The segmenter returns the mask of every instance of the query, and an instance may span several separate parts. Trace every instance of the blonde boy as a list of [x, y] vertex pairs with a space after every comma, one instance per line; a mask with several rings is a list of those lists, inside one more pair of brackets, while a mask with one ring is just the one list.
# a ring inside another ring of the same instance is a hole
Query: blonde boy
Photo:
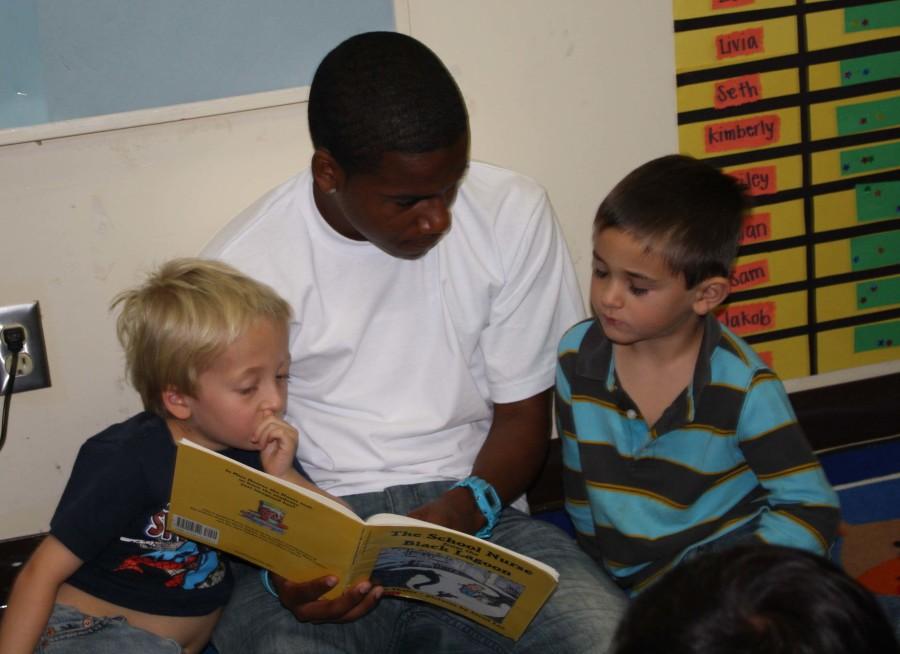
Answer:
[[555, 404], [563, 447], [566, 505], [581, 545], [632, 595], [656, 580], [670, 567], [704, 549], [716, 549], [744, 540], [757, 540], [825, 553], [835, 537], [838, 520], [837, 500], [798, 425], [783, 386], [747, 344], [718, 322], [713, 313], [729, 293], [729, 270], [736, 255], [746, 200], [737, 181], [706, 164], [686, 156], [671, 155], [648, 162], [625, 177], [602, 202], [595, 220], [591, 302], [596, 318], [576, 324], [560, 341]]
[[82, 446], [47, 536], [16, 579], [0, 629], [0, 653], [9, 654], [37, 651], [94, 652], [196, 652], [203, 649], [234, 584], [229, 567], [220, 553], [165, 531], [165, 518], [175, 459], [175, 441], [183, 437], [286, 479], [312, 488], [295, 465], [298, 431], [282, 420], [290, 359], [288, 348], [289, 305], [271, 290], [219, 262], [184, 258], [166, 263], [139, 288], [121, 293], [111, 306], [121, 308], [117, 326], [131, 381], [142, 398], [145, 411], [94, 436]]

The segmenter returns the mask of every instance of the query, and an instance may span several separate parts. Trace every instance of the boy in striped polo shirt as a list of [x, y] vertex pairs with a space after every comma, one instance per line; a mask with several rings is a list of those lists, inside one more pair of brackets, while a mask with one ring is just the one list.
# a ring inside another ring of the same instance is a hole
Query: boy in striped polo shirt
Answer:
[[684, 155], [670, 155], [648, 162], [627, 175], [602, 202], [595, 219], [591, 303], [596, 317], [576, 324], [561, 338], [556, 389], [558, 430], [562, 439], [566, 506], [576, 528], [578, 541], [629, 593], [636, 594], [681, 561], [702, 551], [755, 540], [825, 553], [835, 537], [839, 518], [837, 499], [802, 432], [781, 382], [744, 341], [718, 322], [713, 313], [729, 293], [729, 270], [735, 257], [747, 201], [740, 183], [709, 165]]

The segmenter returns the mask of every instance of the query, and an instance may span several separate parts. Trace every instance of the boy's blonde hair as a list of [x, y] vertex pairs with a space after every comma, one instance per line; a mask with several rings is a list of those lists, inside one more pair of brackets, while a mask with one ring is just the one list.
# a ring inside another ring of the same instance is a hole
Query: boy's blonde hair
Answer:
[[186, 395], [195, 395], [198, 376], [212, 365], [213, 360], [257, 320], [265, 319], [284, 324], [290, 319], [291, 309], [287, 302], [266, 285], [249, 278], [223, 262], [194, 258], [182, 258], [169, 261], [149, 275], [142, 285], [118, 294], [111, 303], [111, 310], [121, 305], [121, 312], [117, 320], [117, 335], [126, 355], [126, 373], [143, 400], [144, 409], [168, 417], [161, 396], [166, 389], [173, 388]]

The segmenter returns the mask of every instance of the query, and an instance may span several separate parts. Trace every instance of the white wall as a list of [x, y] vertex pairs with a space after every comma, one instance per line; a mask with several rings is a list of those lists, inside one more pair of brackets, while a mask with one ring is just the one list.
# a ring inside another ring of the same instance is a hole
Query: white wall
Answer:
[[[171, 256], [195, 254], [222, 224], [263, 192], [306, 165], [311, 154], [303, 103], [0, 147], [0, 255], [8, 262], [0, 284], [0, 305], [41, 301], [53, 387], [14, 395], [7, 444], [0, 454], [0, 540], [45, 530], [80, 443], [96, 431], [139, 410], [138, 398], [123, 379], [122, 360], [107, 305], [116, 292], [139, 281], [146, 271]], [[438, 52], [457, 79], [469, 104], [473, 131], [472, 157], [514, 168], [545, 184], [566, 232], [584, 289], [589, 278], [590, 224], [598, 202], [622, 174], [644, 160], [677, 149], [670, 3], [663, 0], [447, 0], [409, 0], [397, 23]]]

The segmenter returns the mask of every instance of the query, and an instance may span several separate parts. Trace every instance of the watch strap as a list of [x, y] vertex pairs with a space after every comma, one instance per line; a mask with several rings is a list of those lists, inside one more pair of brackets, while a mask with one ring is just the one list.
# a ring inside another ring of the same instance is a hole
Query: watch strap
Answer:
[[461, 487], [469, 488], [479, 510], [485, 517], [486, 523], [475, 535], [480, 538], [486, 539], [491, 537], [493, 529], [499, 521], [503, 506], [495, 488], [488, 482], [476, 476], [471, 476], [456, 483], [452, 488]]

